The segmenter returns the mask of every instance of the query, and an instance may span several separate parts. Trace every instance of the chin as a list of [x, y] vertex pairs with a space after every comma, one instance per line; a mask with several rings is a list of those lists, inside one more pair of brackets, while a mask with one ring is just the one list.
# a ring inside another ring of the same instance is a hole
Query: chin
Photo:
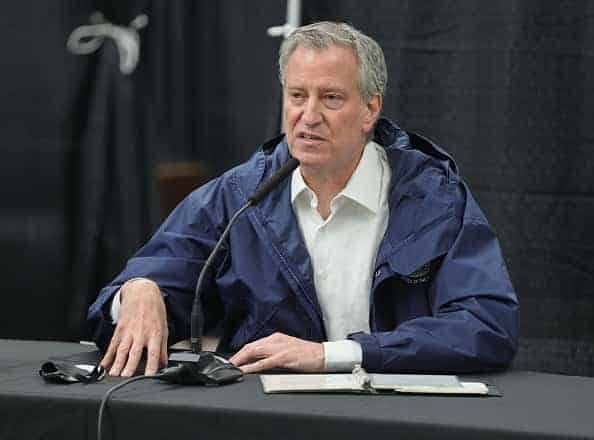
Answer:
[[299, 161], [301, 167], [306, 167], [311, 169], [320, 168], [326, 166], [328, 162], [327, 158], [321, 156], [317, 154], [308, 154], [298, 150], [291, 152], [293, 157]]
[[321, 164], [327, 162], [327, 158], [325, 154], [316, 149], [300, 146], [296, 146], [289, 149], [292, 156], [298, 160], [301, 164], [306, 165], [304, 164], [310, 165]]

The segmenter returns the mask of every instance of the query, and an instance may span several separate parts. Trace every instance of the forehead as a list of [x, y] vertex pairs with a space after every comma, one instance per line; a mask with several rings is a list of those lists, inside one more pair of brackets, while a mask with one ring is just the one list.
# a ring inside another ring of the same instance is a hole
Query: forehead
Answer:
[[298, 46], [289, 57], [286, 68], [286, 82], [288, 87], [303, 83], [312, 84], [320, 84], [325, 83], [329, 85], [349, 86], [355, 86], [357, 82], [358, 72], [358, 67], [355, 55], [351, 48], [340, 46], [332, 46], [321, 49]]

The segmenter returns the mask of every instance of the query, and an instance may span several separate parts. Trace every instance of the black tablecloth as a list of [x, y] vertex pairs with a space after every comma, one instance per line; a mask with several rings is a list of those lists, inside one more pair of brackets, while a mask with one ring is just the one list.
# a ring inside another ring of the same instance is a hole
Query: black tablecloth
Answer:
[[[106, 439], [224, 439], [228, 438], [255, 439], [296, 439], [311, 438], [371, 440], [401, 438], [479, 438], [483, 439], [530, 438], [594, 438], [594, 378], [555, 375], [522, 371], [511, 371], [506, 373], [474, 377], [493, 383], [504, 397], [456, 397], [434, 396], [325, 394], [264, 394], [258, 376], [248, 375], [243, 382], [219, 388], [178, 386], [155, 381], [141, 381], [117, 391], [108, 405], [106, 416]], [[94, 439], [99, 401], [108, 388], [123, 379], [109, 377], [100, 383], [63, 385], [45, 383], [36, 373], [42, 362], [51, 356], [67, 356], [95, 349], [83, 345], [67, 343], [0, 340], [0, 439]]]

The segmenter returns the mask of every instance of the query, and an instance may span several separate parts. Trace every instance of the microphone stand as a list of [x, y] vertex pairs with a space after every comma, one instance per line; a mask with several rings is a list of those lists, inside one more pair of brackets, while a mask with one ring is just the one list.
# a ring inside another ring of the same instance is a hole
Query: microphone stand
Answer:
[[220, 385], [237, 381], [242, 379], [243, 375], [240, 369], [235, 366], [223, 357], [213, 352], [202, 351], [202, 339], [204, 320], [201, 298], [207, 276], [217, 254], [229, 234], [231, 227], [244, 211], [258, 203], [294, 170], [300, 163], [291, 156], [284, 165], [251, 196], [248, 200], [232, 217], [203, 266], [198, 278], [191, 315], [191, 324], [190, 333], [191, 351], [172, 353], [169, 357], [168, 367], [162, 370], [156, 377], [162, 380], [181, 384]]

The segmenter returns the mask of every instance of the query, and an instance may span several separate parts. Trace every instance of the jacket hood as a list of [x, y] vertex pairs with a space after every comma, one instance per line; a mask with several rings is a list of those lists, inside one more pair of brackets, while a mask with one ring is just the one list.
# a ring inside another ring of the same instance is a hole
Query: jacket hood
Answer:
[[[386, 118], [379, 118], [374, 129], [373, 140], [385, 148], [389, 158], [394, 155], [394, 159], [390, 160], [393, 169], [398, 167], [394, 162], [396, 157], [400, 157], [399, 152], [411, 152], [415, 151], [427, 156], [440, 165], [443, 170], [458, 175], [458, 168], [453, 158], [444, 150], [427, 138], [416, 133], [403, 130], [398, 125]], [[288, 147], [285, 134], [281, 134], [265, 142], [261, 146], [252, 157], [250, 163], [255, 160], [257, 169], [260, 171], [255, 182], [244, 182], [244, 188], [254, 190], [266, 178], [273, 174], [289, 157]], [[253, 180], [253, 173], [248, 176]]]

